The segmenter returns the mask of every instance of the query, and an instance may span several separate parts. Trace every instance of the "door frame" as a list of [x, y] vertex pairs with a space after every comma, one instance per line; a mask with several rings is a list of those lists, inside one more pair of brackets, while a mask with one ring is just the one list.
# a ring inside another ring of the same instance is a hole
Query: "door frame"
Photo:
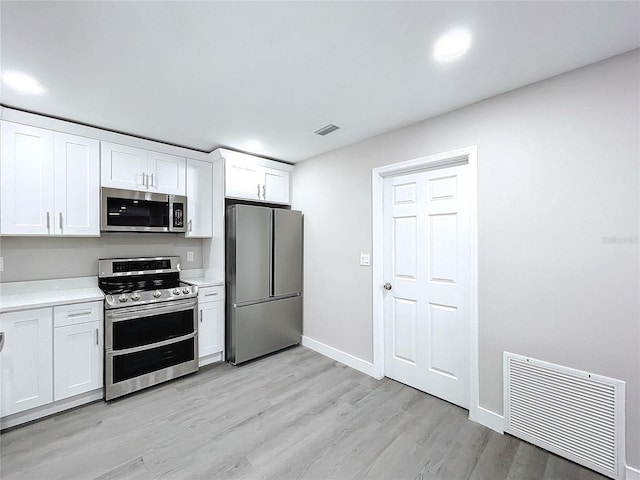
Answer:
[[477, 238], [477, 145], [467, 147], [374, 168], [372, 172], [372, 269], [373, 329], [373, 364], [374, 376], [379, 379], [384, 378], [384, 350], [385, 346], [384, 301], [382, 289], [384, 282], [383, 260], [384, 234], [384, 180], [391, 177], [428, 170], [433, 170], [457, 165], [468, 164], [470, 233], [469, 243], [471, 248], [470, 257], [471, 271], [469, 276], [470, 282], [470, 290], [469, 375], [469, 419], [477, 422], [479, 403], [478, 354], [478, 261]]

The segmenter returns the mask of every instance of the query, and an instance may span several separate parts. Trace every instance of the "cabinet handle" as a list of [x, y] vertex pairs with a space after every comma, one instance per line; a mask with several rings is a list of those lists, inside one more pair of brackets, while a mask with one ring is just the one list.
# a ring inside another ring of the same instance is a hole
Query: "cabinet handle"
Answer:
[[191, 232], [192, 230], [192, 220], [189, 220], [188, 225], [188, 231]]
[[199, 314], [199, 319], [201, 323], [203, 322], [202, 315], [203, 315], [202, 313], [202, 309], [200, 309]]
[[61, 233], [63, 233], [63, 213], [61, 212], [59, 212], [59, 224]]
[[67, 315], [68, 318], [79, 317], [86, 317], [91, 315], [92, 309], [89, 309], [85, 310], [77, 311], [73, 312], [69, 312]]
[[143, 179], [142, 184], [146, 187], [148, 187], [147, 175], [146, 173], [142, 173], [142, 177]]
[[204, 295], [205, 297], [212, 296], [216, 296], [218, 295], [217, 291], [216, 293], [208, 293]]
[[48, 210], [46, 213], [46, 226], [49, 233], [50, 231], [50, 213]]
[[153, 172], [150, 176], [151, 182], [151, 187], [155, 187], [154, 182], [154, 175]]
[[257, 196], [259, 200], [260, 198], [260, 184], [258, 184], [257, 187]]
[[96, 345], [99, 345], [99, 329], [97, 328], [95, 329], [96, 337]]
[[0, 352], [3, 350], [5, 341], [5, 332], [0, 332]]
[[263, 199], [266, 199], [266, 185], [265, 183], [262, 187], [262, 191]]

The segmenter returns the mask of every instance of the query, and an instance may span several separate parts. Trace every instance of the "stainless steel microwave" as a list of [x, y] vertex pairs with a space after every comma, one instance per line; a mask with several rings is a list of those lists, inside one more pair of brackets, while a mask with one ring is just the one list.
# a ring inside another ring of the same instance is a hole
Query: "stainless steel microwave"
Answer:
[[187, 199], [183, 196], [109, 188], [102, 188], [101, 203], [101, 231], [108, 232], [186, 232]]

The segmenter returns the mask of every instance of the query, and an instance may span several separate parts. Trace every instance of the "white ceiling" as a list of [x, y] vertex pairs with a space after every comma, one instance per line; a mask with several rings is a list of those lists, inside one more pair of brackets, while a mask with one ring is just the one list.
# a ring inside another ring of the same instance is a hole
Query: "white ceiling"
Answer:
[[[4, 87], [0, 93], [1, 104], [206, 151], [222, 146], [247, 151], [248, 140], [259, 140], [264, 146], [252, 152], [293, 163], [336, 148], [408, 124], [640, 47], [640, 2], [453, 2], [414, 2], [392, 1], [344, 2], [16, 2], [1, 1], [1, 70], [20, 70], [33, 76], [47, 89], [44, 95], [28, 96]], [[431, 57], [431, 47], [439, 35], [455, 27], [469, 28], [474, 38], [468, 54], [455, 64], [437, 64]], [[332, 121], [343, 128], [325, 137], [316, 136], [313, 131]]]

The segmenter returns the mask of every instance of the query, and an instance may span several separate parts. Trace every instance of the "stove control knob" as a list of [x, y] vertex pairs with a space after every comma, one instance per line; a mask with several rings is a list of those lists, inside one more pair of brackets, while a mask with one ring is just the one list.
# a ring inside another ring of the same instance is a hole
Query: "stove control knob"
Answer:
[[140, 295], [136, 292], [131, 295], [131, 300], [136, 301], [140, 299]]
[[106, 301], [108, 304], [112, 304], [115, 303], [115, 299], [114, 299], [113, 295], [110, 294], [106, 296]]
[[190, 292], [190, 291], [189, 287], [185, 287], [182, 289], [182, 293], [185, 294], [189, 294]]
[[162, 294], [159, 290], [155, 290], [157, 291], [154, 291], [153, 296], [155, 298], [159, 298]]
[[120, 303], [124, 303], [127, 302], [128, 298], [126, 294], [122, 293], [118, 298], [118, 300]]
[[175, 295], [179, 295], [181, 293], [179, 288], [174, 288], [172, 292]]

